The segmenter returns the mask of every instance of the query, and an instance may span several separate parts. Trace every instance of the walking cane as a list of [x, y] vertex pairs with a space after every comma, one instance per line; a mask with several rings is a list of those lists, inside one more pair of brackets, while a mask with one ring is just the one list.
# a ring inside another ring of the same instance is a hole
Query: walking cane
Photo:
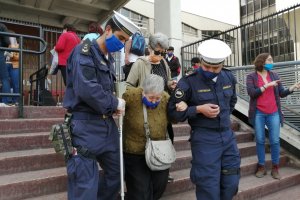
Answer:
[[[121, 200], [124, 200], [125, 193], [124, 192], [124, 169], [123, 152], [123, 134], [122, 130], [123, 124], [123, 114], [121, 114], [118, 119], [118, 124], [120, 148], [120, 176], [121, 188], [121, 192], [120, 197], [121, 195]], [[125, 82], [121, 82], [121, 67], [120, 65], [118, 75], [118, 79], [116, 87], [117, 96], [120, 98], [122, 98], [122, 96], [126, 89]]]

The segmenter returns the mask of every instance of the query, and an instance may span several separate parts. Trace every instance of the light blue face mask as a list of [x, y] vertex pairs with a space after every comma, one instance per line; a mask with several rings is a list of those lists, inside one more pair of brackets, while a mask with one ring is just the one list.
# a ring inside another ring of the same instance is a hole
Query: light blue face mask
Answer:
[[108, 38], [106, 38], [106, 47], [107, 49], [110, 53], [119, 51], [120, 50], [124, 47], [124, 45], [113, 33], [112, 36]]
[[268, 63], [264, 65], [264, 69], [268, 71], [273, 69], [273, 65], [274, 67], [273, 63]]

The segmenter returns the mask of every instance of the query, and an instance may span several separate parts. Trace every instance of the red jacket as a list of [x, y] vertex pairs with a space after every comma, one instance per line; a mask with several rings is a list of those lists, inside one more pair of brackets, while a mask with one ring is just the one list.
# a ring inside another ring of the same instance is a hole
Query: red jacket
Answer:
[[75, 46], [80, 43], [80, 40], [76, 33], [71, 31], [67, 31], [69, 32], [62, 33], [59, 38], [55, 47], [56, 52], [57, 50], [58, 56], [58, 65], [61, 65], [66, 66], [68, 57]]

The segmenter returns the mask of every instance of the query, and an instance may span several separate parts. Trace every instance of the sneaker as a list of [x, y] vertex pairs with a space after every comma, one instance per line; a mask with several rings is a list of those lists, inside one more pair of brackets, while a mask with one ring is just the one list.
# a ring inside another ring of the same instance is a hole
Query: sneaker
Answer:
[[257, 166], [257, 170], [255, 174], [256, 177], [261, 178], [267, 174], [267, 172], [264, 165], [262, 165], [258, 164]]
[[281, 177], [279, 173], [279, 166], [277, 165], [273, 165], [272, 167], [271, 176], [275, 179], [281, 179]]
[[168, 183], [170, 183], [174, 181], [174, 179], [169, 173], [168, 179]]

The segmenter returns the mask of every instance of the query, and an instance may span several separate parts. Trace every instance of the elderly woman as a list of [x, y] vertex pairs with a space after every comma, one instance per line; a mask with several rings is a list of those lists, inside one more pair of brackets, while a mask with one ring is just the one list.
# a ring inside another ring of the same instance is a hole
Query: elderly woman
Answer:
[[288, 88], [285, 89], [282, 84], [278, 74], [272, 71], [273, 65], [273, 61], [272, 56], [268, 53], [262, 53], [257, 56], [254, 62], [255, 67], [255, 71], [247, 76], [247, 91], [250, 97], [249, 112], [249, 121], [255, 128], [256, 142], [256, 146], [258, 161], [257, 170], [255, 174], [259, 179], [267, 174], [265, 166], [265, 124], [268, 128], [271, 151], [272, 166], [271, 175], [274, 179], [280, 179], [279, 170], [278, 171], [279, 166], [280, 142], [279, 138], [280, 132], [280, 123], [283, 124], [283, 115], [281, 109], [280, 99], [289, 95], [296, 89], [300, 88], [300, 83], [296, 83]]
[[167, 121], [167, 104], [169, 96], [164, 90], [164, 79], [158, 75], [150, 74], [144, 78], [141, 87], [136, 88], [132, 87], [127, 87], [127, 91], [123, 94], [123, 98], [126, 102], [126, 114], [124, 118], [124, 128], [123, 132], [124, 136], [124, 146], [125, 178], [127, 191], [126, 198], [132, 200], [156, 200], [161, 197], [167, 185], [169, 169], [160, 171], [154, 171], [150, 170], [146, 163], [145, 156], [145, 151], [146, 139], [144, 127], [143, 105], [147, 106], [147, 113], [150, 132], [150, 138], [153, 140], [162, 140], [166, 139]]
[[[149, 55], [144, 57], [139, 57], [133, 65], [127, 79], [127, 84], [131, 86], [136, 87], [140, 86], [143, 81], [147, 75], [151, 74], [155, 74], [161, 76], [164, 81], [164, 91], [168, 92], [172, 91], [176, 86], [177, 82], [171, 78], [171, 72], [169, 67], [164, 57], [165, 53], [168, 48], [168, 37], [161, 33], [157, 33], [150, 36], [149, 39]], [[168, 122], [168, 127], [167, 127], [170, 139], [171, 139], [173, 143], [174, 138], [174, 134], [172, 124]], [[169, 182], [173, 181], [173, 177], [169, 176]]]
[[171, 73], [167, 63], [163, 58], [164, 53], [168, 47], [168, 37], [160, 32], [150, 36], [149, 39], [149, 55], [144, 57], [139, 57], [133, 65], [127, 79], [127, 84], [134, 87], [140, 86], [143, 81], [148, 74], [155, 74], [160, 76], [163, 78], [166, 92], [170, 89], [174, 89], [176, 85], [176, 81], [172, 81], [171, 77]]

